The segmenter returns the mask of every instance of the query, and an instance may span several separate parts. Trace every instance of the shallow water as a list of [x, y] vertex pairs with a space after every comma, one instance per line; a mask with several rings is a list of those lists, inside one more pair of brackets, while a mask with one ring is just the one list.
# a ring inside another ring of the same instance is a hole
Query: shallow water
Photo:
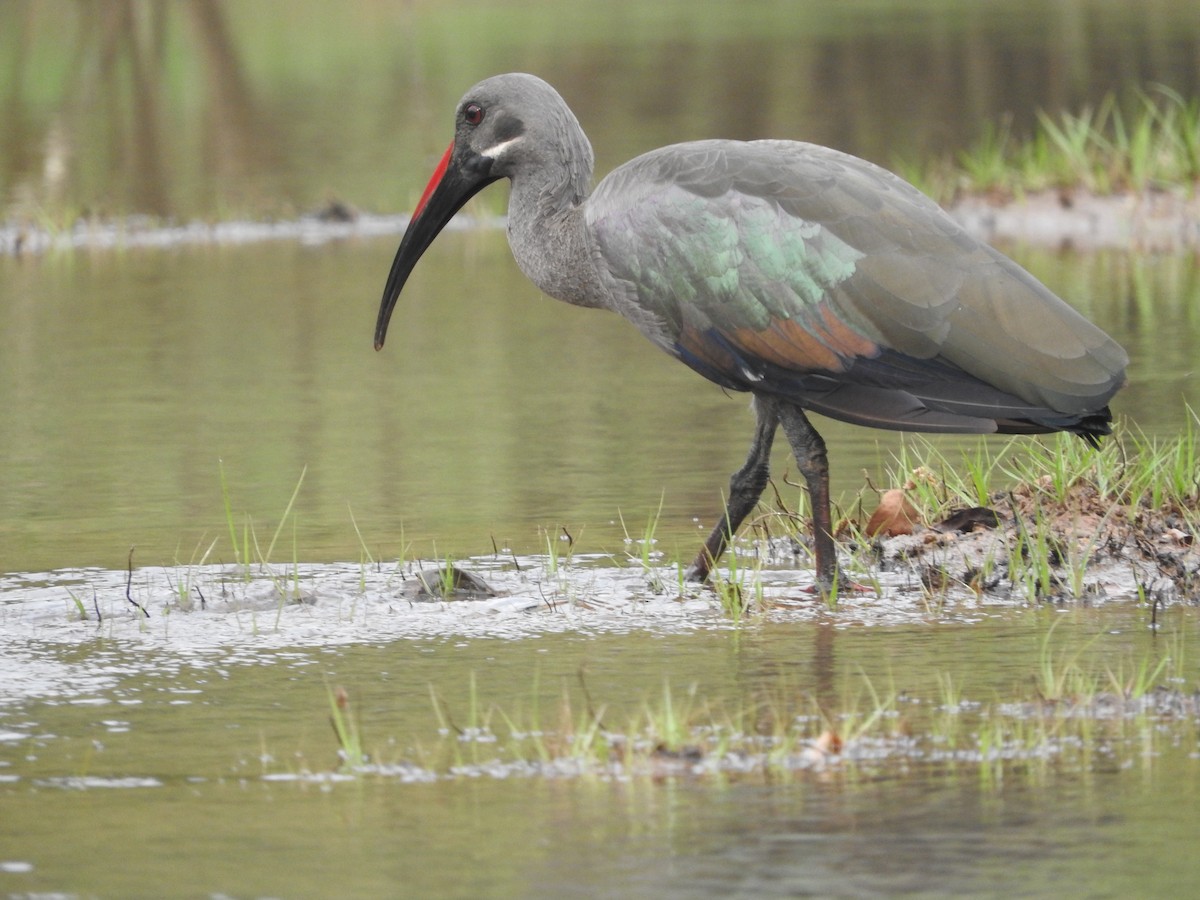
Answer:
[[[617, 317], [567, 307], [541, 298], [516, 270], [499, 231], [446, 233], [418, 267], [382, 355], [369, 351], [376, 306], [397, 238], [329, 239], [301, 230], [299, 239], [246, 246], [145, 246], [0, 259], [0, 468], [0, 572], [123, 563], [134, 545], [139, 565], [190, 562], [231, 560], [221, 466], [236, 531], [247, 525], [267, 544], [303, 472], [305, 478], [283, 542], [311, 562], [377, 557], [476, 553], [498, 544], [532, 552], [567, 531], [587, 550], [619, 551], [626, 530], [639, 534], [661, 504], [659, 548], [686, 557], [719, 508], [728, 473], [740, 464], [753, 423], [743, 397], [729, 398], [652, 348]], [[980, 5], [855, 2], [832, 4], [761, 3], [745, 16], [715, 4], [700, 16], [694, 3], [525, 4], [501, 10], [485, 3], [291, 5], [211, 3], [11, 3], [0, 10], [13, 76], [0, 87], [10, 120], [0, 158], [2, 218], [50, 227], [77, 214], [154, 214], [180, 220], [297, 214], [339, 198], [351, 206], [395, 215], [410, 208], [448, 135], [449, 111], [466, 85], [501, 70], [532, 69], [559, 86], [578, 111], [597, 149], [599, 173], [641, 151], [690, 136], [793, 137], [825, 143], [889, 164], [959, 149], [1007, 115], [1019, 132], [1041, 110], [1077, 109], [1111, 92], [1161, 84], [1188, 96], [1199, 90], [1200, 14], [1191, 2], [1044, 5], [1015, 0]], [[1020, 262], [1127, 345], [1134, 363], [1115, 409], [1152, 433], [1175, 433], [1196, 396], [1193, 347], [1200, 332], [1200, 279], [1194, 255], [1053, 254], [1013, 248]], [[880, 484], [898, 436], [827, 423], [836, 487], [849, 507], [867, 479]], [[503, 209], [503, 188], [483, 194], [476, 211]]]
[[[248, 522], [265, 552], [303, 472], [294, 511], [272, 557], [309, 561], [359, 560], [365, 545], [374, 558], [480, 553], [496, 544], [528, 553], [571, 533], [583, 550], [621, 553], [625, 531], [640, 538], [659, 508], [658, 549], [683, 559], [714, 520], [728, 476], [742, 461], [754, 420], [744, 397], [728, 396], [657, 350], [615, 315], [569, 307], [538, 295], [513, 265], [501, 230], [447, 232], [424, 260], [395, 314], [390, 341], [380, 354], [370, 349], [376, 300], [394, 248], [391, 239], [347, 240], [313, 246], [289, 242], [0, 260], [0, 393], [8, 411], [0, 437], [0, 570], [35, 571], [66, 565], [123, 568], [131, 545], [139, 565], [199, 562], [215, 541], [209, 562], [233, 561], [221, 471], [239, 544]], [[1198, 403], [1193, 350], [1200, 332], [1200, 272], [1194, 256], [1075, 255], [1016, 250], [1016, 258], [1126, 344], [1132, 358], [1129, 383], [1113, 407], [1146, 431], [1169, 436], [1183, 426], [1185, 402]], [[836, 491], [849, 507], [866, 479], [882, 486], [900, 436], [823, 421], [819, 427], [829, 440]], [[778, 482], [788, 505], [799, 503], [799, 491]], [[781, 445], [775, 464], [781, 478], [789, 463]], [[947, 452], [975, 441], [938, 440]]]
[[[507, 596], [493, 601], [412, 604], [401, 597], [406, 575], [395, 568], [301, 567], [304, 604], [278, 604], [270, 579], [217, 568], [188, 570], [192, 609], [171, 604], [180, 573], [174, 569], [136, 573], [130, 594], [152, 612], [144, 619], [124, 599], [124, 575], [93, 570], [7, 578], [0, 586], [0, 673], [6, 686], [0, 730], [0, 890], [16, 895], [44, 891], [119, 896], [153, 893], [245, 896], [435, 894], [506, 896], [617, 893], [639, 896], [945, 893], [1174, 893], [1198, 874], [1193, 853], [1200, 754], [1195, 720], [1163, 718], [1127, 732], [1098, 720], [1084, 753], [1051, 737], [996, 762], [940, 754], [924, 731], [944, 695], [938, 678], [953, 676], [965, 710], [974, 702], [1034, 700], [1043, 651], [1115, 668], [1196, 645], [1197, 625], [1189, 607], [1165, 610], [1157, 636], [1147, 626], [1149, 613], [1123, 604], [1057, 610], [965, 599], [930, 609], [917, 588], [895, 588], [886, 600], [850, 597], [833, 613], [801, 592], [807, 572], [765, 572], [772, 611], [734, 628], [706, 594], [653, 593], [640, 572], [580, 558], [551, 570], [542, 559], [467, 561]], [[550, 730], [561, 691], [580, 697], [579, 675], [609, 722], [655, 698], [666, 683], [716, 706], [775, 696], [818, 700], [837, 728], [842, 714], [889, 690], [902, 698], [896, 715], [911, 722], [911, 739], [848, 742], [843, 761], [818, 772], [660, 774], [530, 767], [502, 743], [440, 735], [429, 692], [432, 685], [451, 719], [467, 725], [472, 704], [516, 715], [539, 706]], [[350, 690], [376, 770], [356, 778], [335, 776], [337, 746], [327, 722], [331, 685]], [[1172, 669], [1180, 685], [1197, 683], [1193, 653]], [[84, 596], [89, 619], [82, 622], [65, 589]]]
[[[448, 231], [422, 262], [395, 316], [385, 352], [370, 351], [376, 304], [397, 240], [300, 230], [292, 239], [241, 245], [143, 244], [0, 258], [0, 895], [92, 896], [560, 896], [1181, 895], [1194, 886], [1200, 746], [1194, 714], [1060, 718], [1039, 732], [1045, 670], [1076, 662], [1101, 677], [1164, 661], [1159, 688], [1195, 691], [1200, 633], [1192, 599], [1148, 610], [1127, 580], [1085, 603], [1033, 604], [1017, 594], [932, 596], [903, 571], [880, 575], [885, 594], [848, 594], [831, 611], [808, 594], [812, 571], [783, 559], [750, 573], [769, 603], [734, 624], [707, 591], [678, 596], [677, 569], [712, 523], [729, 472], [740, 464], [753, 422], [743, 397], [727, 397], [657, 351], [617, 318], [546, 301], [516, 271], [499, 230]], [[152, 214], [182, 221], [295, 215], [336, 199], [391, 216], [410, 207], [448, 135], [446, 114], [467, 84], [500, 70], [533, 69], [564, 90], [596, 143], [600, 172], [647, 148], [695, 136], [788, 136], [831, 144], [887, 164], [960, 148], [1007, 113], [1020, 131], [1039, 109], [1075, 109], [1109, 91], [1160, 82], [1194, 95], [1200, 19], [1193, 3], [864, 3], [719, 5], [698, 16], [696, 3], [402, 4], [12, 3], [0, 6], [6, 139], [0, 147], [1, 217], [53, 229], [77, 214]], [[443, 731], [430, 692], [457, 724], [539, 714], [554, 733], [564, 692], [577, 711], [594, 702], [617, 724], [661, 698], [665, 685], [707, 710], [783, 707], [845, 734], [844, 752], [821, 767], [756, 767], [738, 755], [634, 770], [539, 759], [482, 731], [465, 741]], [[1198, 397], [1193, 349], [1200, 334], [1200, 271], [1195, 256], [1055, 253], [1012, 247], [1015, 258], [1126, 344], [1134, 363], [1114, 409], [1154, 435], [1174, 435]], [[845, 507], [866, 481], [881, 485], [899, 437], [822, 422]], [[502, 596], [454, 603], [412, 603], [412, 561], [450, 556], [489, 579]], [[334, 687], [350, 694], [373, 765], [351, 776], [341, 766], [328, 715]], [[998, 748], [988, 744], [988, 718], [1007, 710], [1030, 734]], [[880, 695], [895, 697], [882, 732], [855, 729]], [[653, 528], [653, 578], [637, 561]], [[476, 211], [501, 209], [499, 188]]]

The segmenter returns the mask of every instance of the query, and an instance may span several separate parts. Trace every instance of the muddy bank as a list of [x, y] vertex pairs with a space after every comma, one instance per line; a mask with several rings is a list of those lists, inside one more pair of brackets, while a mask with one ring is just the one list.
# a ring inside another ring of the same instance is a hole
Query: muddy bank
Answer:
[[951, 213], [967, 230], [990, 243], [1020, 243], [1085, 250], [1113, 248], [1160, 252], [1200, 249], [1200, 197], [1195, 193], [1156, 191], [1099, 196], [1080, 190], [1059, 190], [1029, 194], [1017, 200], [1004, 200], [982, 196], [963, 197], [948, 208]]
[[[360, 237], [400, 236], [408, 223], [409, 215], [372, 215], [359, 213], [340, 203], [334, 204], [294, 220], [171, 223], [140, 216], [108, 221], [82, 220], [65, 229], [48, 229], [35, 224], [9, 222], [0, 227], [0, 256], [36, 255], [67, 250], [105, 250], [139, 248], [167, 248], [210, 245], [240, 245], [266, 241], [293, 241], [314, 245], [336, 240]], [[503, 220], [461, 217], [448, 227], [454, 229], [502, 227]]]
[[[972, 234], [992, 243], [1020, 243], [1085, 250], [1112, 248], [1162, 252], [1200, 249], [1200, 197], [1179, 192], [1157, 191], [1100, 196], [1081, 191], [1047, 191], [1023, 196], [1016, 200], [982, 196], [962, 197], [948, 207], [950, 214]], [[356, 237], [399, 236], [407, 225], [409, 216], [363, 214], [338, 200], [295, 220], [170, 223], [140, 216], [108, 221], [81, 220], [69, 228], [55, 229], [32, 223], [10, 222], [0, 226], [0, 255], [16, 256], [74, 249], [89, 250], [243, 244], [264, 241], [290, 240], [311, 244]], [[453, 228], [503, 228], [503, 217], [479, 218], [460, 216]]]
[[1094, 603], [1109, 599], [1134, 599], [1160, 604], [1179, 602], [1195, 603], [1200, 593], [1200, 544], [1196, 544], [1192, 517], [1175, 500], [1156, 508], [1145, 501], [1129, 505], [1117, 503], [1086, 482], [1075, 482], [1061, 498], [1053, 499], [1048, 479], [1038, 484], [1022, 484], [1010, 491], [994, 493], [990, 507], [958, 512], [941, 522], [916, 525], [890, 537], [881, 535], [874, 546], [875, 564], [883, 572], [908, 571], [931, 596], [943, 596], [967, 589], [980, 596]]

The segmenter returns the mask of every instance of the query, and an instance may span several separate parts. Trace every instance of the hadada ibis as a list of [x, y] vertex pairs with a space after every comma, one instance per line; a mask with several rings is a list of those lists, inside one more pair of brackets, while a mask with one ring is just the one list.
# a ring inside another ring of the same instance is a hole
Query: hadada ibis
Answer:
[[420, 256], [468, 199], [495, 180], [510, 179], [507, 236], [518, 267], [546, 294], [571, 304], [613, 310], [632, 322], [648, 339], [720, 387], [752, 393], [757, 424], [748, 459], [731, 478], [726, 510], [688, 570], [689, 579], [703, 581], [767, 486], [770, 446], [781, 425], [810, 492], [817, 588], [829, 592], [839, 575], [831, 519], [826, 446], [806, 415], [810, 411], [855, 424], [900, 431], [1025, 434], [1070, 431], [1094, 445], [1110, 431], [1109, 401], [1124, 382], [1127, 355], [1119, 345], [1007, 257], [968, 234], [934, 202], [894, 174], [868, 162], [823, 146], [784, 140], [708, 140], [676, 144], [646, 153], [617, 168], [592, 189], [593, 151], [572, 110], [548, 83], [526, 73], [488, 78], [470, 89], [455, 109], [455, 136], [416, 206], [385, 283], [374, 343], [381, 349], [397, 299]]

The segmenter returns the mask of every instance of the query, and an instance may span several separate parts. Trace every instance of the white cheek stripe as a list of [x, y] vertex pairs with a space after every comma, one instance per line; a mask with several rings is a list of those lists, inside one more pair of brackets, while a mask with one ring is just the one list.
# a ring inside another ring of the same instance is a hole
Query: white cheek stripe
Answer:
[[480, 155], [490, 159], [495, 160], [511, 146], [521, 140], [519, 136], [504, 141], [482, 152]]

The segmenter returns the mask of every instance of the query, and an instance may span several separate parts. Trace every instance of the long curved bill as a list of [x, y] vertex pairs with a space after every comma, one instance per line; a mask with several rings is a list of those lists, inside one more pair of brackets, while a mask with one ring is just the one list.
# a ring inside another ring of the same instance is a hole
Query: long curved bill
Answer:
[[376, 351], [383, 347], [389, 321], [402, 289], [417, 262], [443, 228], [472, 196], [496, 179], [488, 175], [490, 160], [484, 165], [478, 164], [487, 157], [474, 157], [464, 165], [455, 157], [455, 145], [452, 141], [438, 165], [413, 213], [395, 256], [383, 293], [376, 326], [374, 344]]

